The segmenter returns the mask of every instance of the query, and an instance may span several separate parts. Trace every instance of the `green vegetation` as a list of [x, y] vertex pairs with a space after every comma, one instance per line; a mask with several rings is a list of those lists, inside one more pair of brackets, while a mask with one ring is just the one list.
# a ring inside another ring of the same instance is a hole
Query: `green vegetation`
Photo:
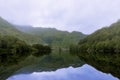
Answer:
[[78, 46], [75, 46], [79, 48], [80, 49], [77, 51], [81, 52], [86, 52], [84, 51], [89, 52], [99, 52], [110, 53], [108, 52], [115, 53], [120, 53], [120, 21], [117, 22], [113, 24], [109, 27], [105, 27], [97, 31], [92, 34], [81, 40], [80, 41]]
[[43, 43], [43, 41], [39, 38], [35, 36], [22, 32], [15, 28], [15, 26], [4, 20], [5, 19], [0, 18], [0, 34], [3, 35], [13, 36], [17, 38], [26, 42], [27, 43], [32, 44], [39, 43]]
[[[51, 52], [51, 48], [49, 46], [45, 46], [38, 44], [33, 44], [33, 46], [29, 45], [23, 41], [18, 39], [18, 38], [11, 36], [0, 36], [0, 64], [4, 65], [8, 65], [8, 63], [11, 64], [17, 63], [19, 60], [19, 58], [23, 57], [23, 58], [28, 56], [31, 55], [31, 52], [35, 53], [32, 55], [37, 55], [35, 54], [39, 55], [43, 55], [48, 54]], [[37, 52], [34, 51], [37, 50]]]
[[26, 42], [27, 43], [31, 45], [34, 44], [38, 44], [49, 45], [55, 48], [68, 48], [69, 46], [73, 44], [77, 44], [78, 43], [80, 39], [82, 39], [87, 35], [80, 33], [82, 32], [75, 32], [75, 31], [70, 33], [66, 31], [60, 31], [56, 29], [52, 28], [36, 28], [29, 26], [23, 26], [13, 25], [1, 18], [0, 19], [0, 34], [4, 36], [8, 35], [9, 36], [13, 36], [21, 40]]
[[[23, 41], [19, 40], [19, 39], [12, 36], [0, 36], [0, 65], [2, 62], [5, 66], [7, 64], [5, 63], [10, 63], [11, 64], [18, 61], [15, 60], [18, 60], [22, 55], [22, 57], [25, 56], [30, 55], [28, 53], [31, 51], [31, 47]], [[27, 54], [25, 54], [26, 52]]]
[[40, 55], [47, 54], [51, 52], [51, 48], [49, 46], [45, 46], [41, 45], [43, 47], [41, 48], [37, 48], [33, 47], [36, 46], [33, 44], [38, 44], [38, 45], [42, 44], [42, 40], [39, 38], [35, 36], [22, 32], [16, 29], [13, 25], [1, 18], [0, 19], [0, 66], [3, 65], [13, 64], [19, 62], [19, 59], [24, 58], [32, 54], [31, 52], [35, 53], [35, 51], [39, 51], [35, 54], [39, 55], [38, 54]]
[[25, 32], [25, 33], [33, 35], [41, 38], [42, 40], [43, 41], [47, 44], [52, 46], [53, 47], [57, 48], [58, 47], [62, 47], [67, 48], [72, 44], [77, 44], [81, 38], [82, 39], [87, 35], [80, 33], [82, 32], [75, 32], [77, 31], [71, 32], [71, 33], [66, 31], [62, 31], [52, 28], [42, 28], [38, 27], [40, 28], [36, 28], [29, 26], [17, 26], [15, 27], [21, 31]]
[[51, 52], [51, 48], [50, 47], [46, 45], [46, 46], [39, 44], [33, 44], [32, 47], [33, 47], [35, 51], [33, 55], [38, 56], [45, 55], [46, 54], [50, 54]]

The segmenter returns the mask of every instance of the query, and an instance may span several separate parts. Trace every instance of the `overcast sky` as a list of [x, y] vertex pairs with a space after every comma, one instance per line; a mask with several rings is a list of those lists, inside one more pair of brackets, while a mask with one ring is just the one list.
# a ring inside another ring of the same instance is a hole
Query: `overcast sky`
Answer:
[[83, 32], [84, 33], [91, 33], [98, 29], [102, 27], [107, 26], [120, 19], [120, 0], [0, 0], [0, 16], [12, 23], [22, 25], [31, 25], [36, 27], [40, 26], [41, 27], [54, 27], [58, 29], [72, 31], [74, 30]]

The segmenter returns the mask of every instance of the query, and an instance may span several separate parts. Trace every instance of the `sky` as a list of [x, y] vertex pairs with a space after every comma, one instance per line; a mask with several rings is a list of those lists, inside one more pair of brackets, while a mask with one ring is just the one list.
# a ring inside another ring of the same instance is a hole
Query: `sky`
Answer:
[[98, 29], [102, 28], [103, 27], [108, 26], [113, 23], [120, 19], [120, 0], [0, 0], [0, 16], [5, 19], [14, 24], [21, 25], [31, 25], [35, 27], [47, 27], [56, 28], [61, 30], [74, 31], [78, 31], [88, 34], [92, 33]]

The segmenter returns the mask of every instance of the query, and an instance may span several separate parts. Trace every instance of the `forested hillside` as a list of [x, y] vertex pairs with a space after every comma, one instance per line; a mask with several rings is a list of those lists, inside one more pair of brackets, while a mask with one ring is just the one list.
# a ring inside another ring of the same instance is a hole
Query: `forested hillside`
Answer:
[[92, 51], [107, 52], [116, 52], [116, 53], [120, 52], [120, 21], [117, 22], [108, 27], [105, 27], [99, 30], [88, 36], [84, 39], [80, 40], [79, 45], [79, 49], [82, 50]]
[[35, 28], [30, 26], [16, 26], [16, 28], [28, 34], [29, 34], [40, 37], [44, 42], [52, 46], [67, 47], [72, 44], [76, 44], [80, 41], [79, 40], [84, 38], [85, 36], [86, 38], [86, 35], [80, 32], [76, 32], [76, 31], [70, 33], [70, 32], [65, 31], [61, 31], [54, 28], [39, 28], [41, 27], [37, 28], [39, 27]]
[[13, 25], [1, 18], [0, 19], [0, 34], [3, 35], [7, 35], [16, 37], [20, 39], [20, 40], [24, 40], [26, 42], [31, 44], [36, 43], [42, 43], [42, 39], [41, 41], [40, 36], [39, 38], [29, 34], [27, 34], [18, 30], [13, 26], [15, 25]]

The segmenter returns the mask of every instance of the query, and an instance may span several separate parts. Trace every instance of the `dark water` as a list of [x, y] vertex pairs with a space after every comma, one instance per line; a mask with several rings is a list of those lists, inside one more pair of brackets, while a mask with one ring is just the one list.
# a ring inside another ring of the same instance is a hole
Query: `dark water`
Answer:
[[66, 53], [53, 53], [50, 55], [41, 56], [37, 57], [33, 56], [28, 56], [27, 58], [23, 59], [18, 63], [13, 65], [1, 66], [0, 67], [0, 80], [119, 80], [120, 76], [120, 56], [119, 54], [115, 54], [111, 56], [111, 54], [106, 54], [108, 55], [96, 53], [97, 54], [89, 53], [80, 54], [82, 53], [77, 53], [73, 55], [70, 54], [65, 52]]

